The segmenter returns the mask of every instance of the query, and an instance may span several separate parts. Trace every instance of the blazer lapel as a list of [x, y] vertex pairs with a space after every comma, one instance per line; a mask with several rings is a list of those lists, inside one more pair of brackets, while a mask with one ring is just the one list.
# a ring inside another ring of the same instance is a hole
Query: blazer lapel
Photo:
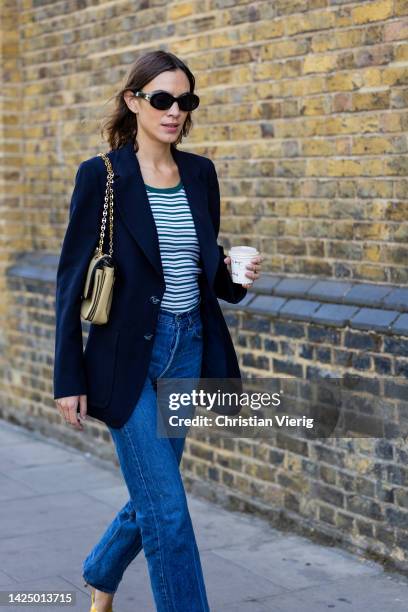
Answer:
[[[139, 163], [133, 147], [133, 143], [130, 141], [111, 153], [111, 160], [114, 171], [114, 202], [126, 226], [164, 283], [164, 278], [157, 229], [151, 209]], [[181, 180], [185, 189], [193, 219], [200, 247], [201, 259], [209, 284], [213, 286], [219, 262], [219, 251], [215, 234], [208, 208], [207, 188], [206, 179], [199, 164], [186, 152], [180, 151], [171, 145], [171, 151], [178, 168]]]

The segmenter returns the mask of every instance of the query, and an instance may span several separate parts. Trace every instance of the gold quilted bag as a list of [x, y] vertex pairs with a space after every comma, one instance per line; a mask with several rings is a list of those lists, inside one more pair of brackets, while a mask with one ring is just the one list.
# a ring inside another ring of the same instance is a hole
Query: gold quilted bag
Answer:
[[[98, 154], [103, 158], [107, 169], [107, 177], [103, 212], [101, 226], [99, 244], [95, 249], [93, 256], [89, 264], [82, 296], [81, 307], [81, 318], [98, 325], [107, 324], [112, 301], [113, 289], [115, 278], [115, 271], [113, 259], [113, 178], [114, 174], [110, 160], [105, 153]], [[109, 253], [103, 254], [103, 245], [105, 233], [106, 220], [109, 213], [109, 232], [110, 240]]]

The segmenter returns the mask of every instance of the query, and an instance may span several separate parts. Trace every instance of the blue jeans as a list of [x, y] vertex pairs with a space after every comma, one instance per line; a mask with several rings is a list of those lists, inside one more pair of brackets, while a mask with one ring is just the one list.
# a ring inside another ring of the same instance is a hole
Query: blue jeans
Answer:
[[[156, 380], [161, 377], [190, 378], [199, 379], [202, 359], [202, 325], [199, 305], [190, 311], [176, 314], [162, 309], [159, 311], [149, 371], [142, 392], [128, 421], [120, 428], [109, 428], [116, 450], [121, 468], [130, 496], [129, 500], [118, 513], [106, 530], [101, 539], [86, 558], [83, 564], [83, 577], [86, 582], [99, 590], [111, 593], [116, 591], [126, 568], [143, 548], [148, 567], [153, 595], [158, 612], [205, 612], [209, 611], [200, 559], [179, 466], [184, 447], [185, 437], [158, 437], [156, 431], [157, 403]], [[194, 415], [194, 405], [190, 414]]]

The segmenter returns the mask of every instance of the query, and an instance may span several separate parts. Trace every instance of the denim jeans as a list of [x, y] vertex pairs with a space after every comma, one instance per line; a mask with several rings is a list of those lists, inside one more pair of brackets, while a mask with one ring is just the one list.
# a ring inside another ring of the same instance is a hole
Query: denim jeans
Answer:
[[[126, 568], [143, 548], [148, 567], [153, 595], [158, 612], [208, 612], [209, 608], [200, 559], [179, 466], [184, 447], [185, 437], [157, 437], [157, 401], [156, 382], [158, 378], [199, 378], [201, 370], [202, 350], [202, 325], [199, 305], [190, 311], [176, 314], [163, 309], [159, 311], [149, 371], [142, 392], [128, 421], [120, 428], [108, 427], [112, 437], [130, 498], [118, 513], [106, 530], [101, 539], [86, 558], [83, 564], [83, 577], [86, 582], [100, 590], [111, 593], [116, 591]], [[189, 415], [194, 416], [194, 405]]]

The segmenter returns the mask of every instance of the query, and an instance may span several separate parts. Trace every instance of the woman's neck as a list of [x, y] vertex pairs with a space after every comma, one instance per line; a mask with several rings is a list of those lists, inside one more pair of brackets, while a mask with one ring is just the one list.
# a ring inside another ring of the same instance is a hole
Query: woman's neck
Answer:
[[161, 144], [158, 146], [143, 146], [143, 145], [138, 138], [139, 149], [135, 153], [141, 167], [143, 167], [152, 171], [157, 171], [169, 169], [174, 167], [174, 160], [171, 151], [171, 144]]

